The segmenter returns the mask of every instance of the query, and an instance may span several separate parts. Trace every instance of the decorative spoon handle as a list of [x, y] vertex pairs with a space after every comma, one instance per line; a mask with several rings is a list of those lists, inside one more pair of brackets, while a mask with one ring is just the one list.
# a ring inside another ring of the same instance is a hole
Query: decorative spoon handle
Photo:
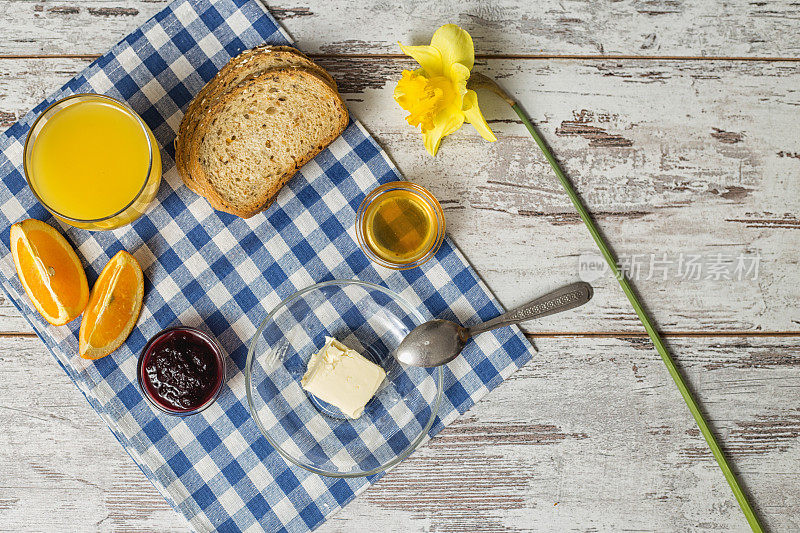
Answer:
[[556, 290], [488, 321], [469, 328], [468, 332], [470, 336], [494, 329], [547, 316], [581, 306], [590, 300], [593, 294], [593, 288], [586, 282], [576, 282]]

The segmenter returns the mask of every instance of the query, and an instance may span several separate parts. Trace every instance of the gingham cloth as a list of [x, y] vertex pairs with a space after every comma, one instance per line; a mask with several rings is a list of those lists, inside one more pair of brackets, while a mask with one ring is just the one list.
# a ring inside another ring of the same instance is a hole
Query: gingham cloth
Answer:
[[[288, 44], [289, 38], [259, 2], [240, 0], [177, 0], [126, 38], [0, 136], [0, 248], [3, 289], [140, 468], [175, 509], [182, 513], [197, 531], [304, 531], [314, 528], [380, 477], [345, 479], [325, 478], [288, 465], [260, 434], [247, 409], [243, 371], [248, 343], [265, 314], [293, 292], [316, 282], [340, 278], [355, 278], [382, 284], [400, 293], [426, 316], [453, 318], [469, 323], [494, 317], [502, 310], [449, 239], [424, 267], [398, 272], [375, 267], [358, 248], [354, 232], [355, 211], [366, 194], [380, 183], [401, 179], [396, 167], [358, 122], [351, 122], [344, 134], [293, 177], [269, 210], [246, 221], [217, 211], [183, 185], [173, 166], [173, 140], [187, 102], [233, 55], [261, 43]], [[34, 118], [54, 100], [79, 91], [102, 93], [127, 101], [149, 124], [161, 146], [165, 172], [156, 205], [132, 225], [108, 232], [88, 232], [57, 223], [28, 190], [22, 169], [23, 142]], [[79, 319], [63, 327], [52, 327], [34, 311], [16, 276], [9, 248], [9, 225], [29, 217], [45, 220], [61, 230], [79, 250], [91, 285], [106, 262], [121, 248], [133, 253], [145, 271], [145, 299], [140, 321], [124, 345], [111, 355], [92, 363], [76, 356]], [[230, 357], [227, 383], [216, 403], [200, 414], [183, 419], [156, 412], [140, 394], [136, 377], [137, 357], [149, 337], [176, 323], [202, 327], [214, 334]], [[463, 355], [446, 367], [444, 398], [431, 437], [532, 357], [532, 346], [516, 328], [504, 328], [469, 344]]]

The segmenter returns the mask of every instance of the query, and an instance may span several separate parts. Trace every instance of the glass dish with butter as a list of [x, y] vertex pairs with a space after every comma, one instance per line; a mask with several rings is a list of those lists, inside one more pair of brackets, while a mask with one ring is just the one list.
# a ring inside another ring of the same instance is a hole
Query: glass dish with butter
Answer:
[[300, 291], [283, 301], [265, 317], [251, 342], [245, 367], [246, 389], [250, 410], [260, 430], [275, 449], [290, 462], [319, 474], [336, 477], [368, 476], [389, 468], [410, 454], [425, 438], [437, 414], [441, 398], [443, 374], [442, 368], [405, 367], [394, 359], [393, 352], [407, 334], [425, 320], [418, 311], [397, 294], [381, 286], [354, 280], [336, 280], [315, 285]]

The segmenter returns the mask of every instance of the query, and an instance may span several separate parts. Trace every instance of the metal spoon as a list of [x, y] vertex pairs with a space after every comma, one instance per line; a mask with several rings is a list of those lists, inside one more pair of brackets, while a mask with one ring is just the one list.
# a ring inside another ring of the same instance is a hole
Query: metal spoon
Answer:
[[578, 307], [589, 301], [594, 293], [590, 284], [583, 282], [577, 282], [556, 290], [484, 323], [467, 328], [447, 320], [437, 319], [426, 322], [418, 326], [405, 337], [394, 354], [396, 359], [407, 365], [425, 367], [435, 367], [448, 363], [460, 354], [468, 339], [475, 335], [498, 328], [550, 315]]

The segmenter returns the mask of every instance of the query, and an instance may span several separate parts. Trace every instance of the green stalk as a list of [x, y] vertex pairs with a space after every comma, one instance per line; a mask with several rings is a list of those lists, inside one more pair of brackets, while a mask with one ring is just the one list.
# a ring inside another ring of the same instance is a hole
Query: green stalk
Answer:
[[732, 491], [750, 526], [754, 532], [761, 533], [763, 529], [755, 513], [721, 450], [717, 441], [682, 376], [668, 352], [660, 335], [649, 318], [627, 278], [621, 274], [615, 257], [571, 183], [562, 170], [545, 142], [517, 102], [512, 98], [491, 79], [474, 72], [470, 80], [472, 88], [485, 88], [493, 91], [506, 101], [518, 115], [549, 163], [576, 209], [591, 235], [647, 332], [687, 405]]

